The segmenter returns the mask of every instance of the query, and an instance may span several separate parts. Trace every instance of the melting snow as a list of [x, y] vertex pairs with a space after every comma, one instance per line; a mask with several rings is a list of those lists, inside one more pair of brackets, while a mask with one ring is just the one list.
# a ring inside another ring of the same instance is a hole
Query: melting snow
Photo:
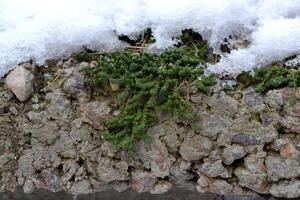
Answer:
[[266, 64], [290, 56], [300, 54], [300, 0], [199, 0], [81, 0], [0, 0], [0, 78], [16, 64], [33, 58], [41, 65], [46, 59], [58, 57], [82, 50], [83, 46], [96, 50], [108, 50], [119, 48], [122, 44], [118, 39], [118, 35], [123, 34], [133, 38], [139, 35], [147, 28], [151, 28], [156, 39], [156, 43], [151, 47], [160, 48], [166, 48], [177, 42], [171, 39], [180, 35], [182, 29], [191, 29], [199, 33], [207, 40], [215, 52], [219, 53], [220, 45], [230, 36], [249, 39], [250, 44], [245, 48], [232, 50], [230, 54], [223, 54], [221, 60], [218, 64], [209, 66], [210, 71], [220, 73], [237, 73], [243, 70], [250, 70], [254, 67]]

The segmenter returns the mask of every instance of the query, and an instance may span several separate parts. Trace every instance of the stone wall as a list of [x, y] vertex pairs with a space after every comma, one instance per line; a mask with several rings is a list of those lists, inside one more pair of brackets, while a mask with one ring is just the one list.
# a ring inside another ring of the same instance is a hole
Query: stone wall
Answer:
[[50, 62], [47, 68], [38, 68], [32, 64], [26, 63], [16, 68], [4, 79], [0, 83], [0, 163], [1, 176], [0, 185], [1, 191], [13, 191], [20, 185], [27, 194], [39, 189], [47, 190], [53, 192], [64, 191], [76, 194], [84, 194], [105, 191], [111, 189], [121, 192], [130, 188], [139, 193], [146, 192], [161, 194], [175, 187], [197, 191], [201, 193], [208, 192], [219, 194], [249, 195], [254, 194], [270, 194], [274, 196], [291, 198], [300, 197], [300, 120], [300, 88], [283, 88], [269, 91], [265, 94], [256, 93], [253, 87], [229, 92], [222, 87], [223, 79], [214, 87], [211, 96], [198, 93], [190, 95], [190, 100], [193, 104], [193, 111], [202, 117], [189, 126], [183, 121], [175, 121], [162, 117], [161, 122], [149, 130], [153, 138], [151, 143], [139, 142], [136, 156], [131, 156], [125, 151], [116, 152], [109, 143], [104, 141], [101, 136], [104, 121], [119, 113], [112, 105], [115, 101], [109, 96], [101, 96], [93, 97], [84, 84], [84, 78], [79, 69], [85, 66], [92, 67], [98, 63], [78, 63], [71, 59], [66, 61]]

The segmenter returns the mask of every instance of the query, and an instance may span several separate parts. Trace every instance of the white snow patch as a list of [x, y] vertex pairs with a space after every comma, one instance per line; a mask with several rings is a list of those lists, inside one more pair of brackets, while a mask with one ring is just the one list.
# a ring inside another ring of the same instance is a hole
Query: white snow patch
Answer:
[[300, 0], [290, 0], [286, 1], [276, 0], [187, 0], [82, 0], [0, 0], [0, 78], [16, 64], [34, 58], [40, 65], [47, 59], [58, 57], [82, 50], [83, 46], [96, 50], [109, 50], [117, 48], [122, 45], [117, 36], [123, 34], [135, 37], [142, 33], [147, 28], [151, 28], [156, 39], [156, 43], [151, 47], [160, 48], [166, 48], [177, 42], [171, 39], [180, 35], [182, 30], [191, 28], [199, 33], [207, 40], [215, 52], [219, 53], [220, 44], [231, 35], [250, 39], [250, 44], [247, 48], [234, 50], [229, 54], [223, 56], [220, 63], [208, 67], [210, 71], [218, 73], [238, 73], [242, 70], [250, 70], [254, 67], [266, 64], [290, 56], [300, 54]]

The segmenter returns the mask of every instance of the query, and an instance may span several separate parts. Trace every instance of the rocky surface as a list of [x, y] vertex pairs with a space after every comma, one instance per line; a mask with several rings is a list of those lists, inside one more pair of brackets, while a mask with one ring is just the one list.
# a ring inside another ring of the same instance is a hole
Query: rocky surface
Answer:
[[[269, 91], [265, 94], [258, 93], [251, 87], [238, 91], [225, 92], [220, 85], [214, 86], [212, 95], [190, 94], [195, 109], [202, 117], [189, 126], [166, 118], [148, 131], [152, 134], [152, 143], [140, 141], [136, 155], [132, 156], [124, 151], [115, 152], [110, 143], [103, 140], [101, 134], [104, 129], [103, 122], [120, 112], [113, 106], [114, 100], [108, 96], [91, 96], [90, 90], [85, 87], [80, 69], [86, 66], [94, 67], [95, 63], [79, 63], [75, 60], [57, 61], [46, 69], [20, 66], [8, 74], [5, 81], [0, 81], [0, 191], [13, 191], [20, 185], [27, 194], [39, 189], [55, 192], [64, 191], [75, 194], [99, 192], [113, 189], [121, 193], [131, 187], [134, 191], [156, 194], [167, 192], [173, 187], [183, 188], [200, 192], [211, 192], [217, 194], [234, 194], [239, 195], [262, 194], [270, 194], [276, 197], [296, 198], [300, 196], [300, 153], [300, 89], [283, 88]], [[18, 80], [19, 85], [13, 80]]]

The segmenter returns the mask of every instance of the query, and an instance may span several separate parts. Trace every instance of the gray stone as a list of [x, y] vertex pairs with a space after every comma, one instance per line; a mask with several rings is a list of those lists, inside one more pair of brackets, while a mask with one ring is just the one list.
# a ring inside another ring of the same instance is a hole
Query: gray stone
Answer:
[[140, 170], [132, 172], [131, 187], [133, 190], [139, 193], [148, 192], [150, 192], [153, 188], [157, 180], [155, 176], [150, 173], [143, 171]]
[[216, 179], [218, 180], [214, 180], [210, 186], [209, 192], [211, 192], [215, 194], [230, 194], [232, 191], [233, 190], [233, 186], [229, 184], [226, 180]]
[[231, 141], [235, 143], [239, 143], [245, 145], [251, 145], [266, 144], [270, 143], [275, 139], [278, 137], [278, 133], [276, 129], [272, 126], [270, 126], [264, 127], [261, 123], [254, 121], [246, 123], [234, 124], [235, 125], [231, 127], [231, 132], [232, 136]]
[[189, 171], [191, 166], [191, 163], [181, 159], [179, 159], [171, 166], [170, 171], [169, 181], [170, 181], [179, 188], [183, 188], [187, 190], [194, 190], [195, 186], [190, 180], [196, 177]]
[[259, 139], [256, 139], [258, 138], [254, 136], [241, 133], [237, 133], [239, 134], [236, 134], [232, 137], [231, 142], [240, 144], [245, 145], [259, 145], [260, 143]]
[[220, 150], [215, 150], [211, 151], [209, 158], [213, 161], [222, 160], [222, 156], [221, 155]]
[[271, 90], [267, 92], [265, 100], [269, 107], [275, 109], [275, 110], [279, 110], [283, 105], [284, 100], [283, 99], [282, 94], [280, 90]]
[[267, 169], [264, 163], [264, 158], [259, 157], [258, 154], [249, 154], [251, 155], [247, 155], [244, 159], [244, 162], [245, 166], [251, 173], [255, 174], [266, 173]]
[[209, 139], [200, 135], [195, 134], [191, 131], [190, 131], [185, 138], [184, 141], [181, 146], [179, 151], [183, 159], [187, 160], [188, 161], [198, 160], [203, 158], [209, 155], [212, 150], [213, 150], [214, 143]]
[[255, 92], [256, 91], [252, 88], [249, 88], [249, 89], [243, 92], [243, 101], [249, 108], [254, 109], [258, 111], [260, 111], [264, 109], [265, 107], [263, 96], [259, 93]]
[[238, 177], [239, 183], [242, 187], [245, 187], [262, 194], [267, 194], [269, 189], [269, 184], [267, 180], [267, 174], [263, 173], [256, 174], [252, 173], [249, 170], [239, 167], [238, 168], [234, 170], [234, 174]]
[[71, 189], [71, 193], [74, 194], [88, 194], [93, 192], [90, 182], [87, 180], [82, 180], [84, 181], [76, 182], [74, 183]]
[[17, 114], [18, 116], [19, 112], [16, 107], [12, 106], [14, 107], [10, 107], [9, 110], [12, 114], [16, 116]]
[[277, 183], [272, 184], [272, 185], [269, 191], [273, 196], [277, 197], [292, 198], [296, 198], [300, 197], [300, 181], [298, 180], [293, 180], [289, 181], [285, 180]]
[[207, 176], [200, 174], [199, 173], [199, 177], [197, 181], [196, 190], [201, 193], [205, 193], [209, 191], [209, 187], [211, 183], [211, 181]]
[[216, 178], [214, 177], [230, 178], [231, 176], [231, 175], [228, 171], [223, 165], [221, 160], [216, 160], [218, 161], [207, 161], [202, 164], [199, 169], [201, 173], [202, 173], [209, 177]]
[[[98, 179], [103, 182], [108, 183], [114, 181], [119, 181], [128, 180], [128, 167], [129, 167], [127, 163], [123, 161], [115, 161], [111, 159], [107, 158], [101, 158], [97, 166], [96, 167], [96, 171]], [[92, 171], [90, 170], [92, 173], [94, 170], [93, 168]]]
[[45, 100], [49, 102], [49, 103], [46, 108], [45, 118], [52, 120], [56, 120], [58, 124], [64, 125], [65, 123], [70, 121], [71, 117], [71, 112], [70, 107], [71, 103], [66, 97], [60, 90], [56, 90], [54, 91], [49, 93], [45, 96]]
[[93, 127], [97, 129], [101, 129], [103, 128], [104, 120], [106, 120], [109, 116], [110, 118], [111, 109], [109, 106], [109, 102], [105, 101], [99, 101], [93, 100], [95, 101], [91, 101], [82, 105], [81, 106], [82, 115], [86, 118], [87, 122], [94, 126]]
[[138, 149], [138, 156], [142, 161], [145, 167], [149, 169], [150, 168], [153, 175], [157, 177], [163, 178], [169, 175], [170, 171], [170, 168], [172, 164], [175, 160], [173, 156], [172, 155], [168, 153], [168, 150], [166, 146], [159, 140], [158, 135], [155, 136], [155, 134], [159, 134], [158, 132], [162, 131], [166, 133], [168, 129], [164, 126], [159, 125], [149, 130], [150, 133], [153, 133], [153, 140], [151, 143], [147, 143], [143, 141], [140, 142]]
[[130, 188], [130, 184], [128, 182], [124, 181], [116, 181], [114, 182], [113, 182], [110, 184], [115, 191], [119, 192], [123, 192], [129, 188]]
[[32, 138], [37, 139], [37, 140], [46, 144], [52, 144], [56, 140], [58, 136], [58, 132], [59, 128], [57, 124], [53, 122], [49, 122], [44, 125], [39, 125], [33, 126], [31, 130], [30, 131], [32, 135]]
[[9, 89], [15, 94], [19, 101], [23, 102], [29, 99], [32, 94], [34, 90], [33, 86], [32, 81], [34, 77], [32, 73], [28, 70], [26, 69], [22, 66], [19, 66], [14, 69], [14, 70], [10, 72], [6, 78], [6, 84]]
[[[67, 70], [69, 75], [69, 76], [65, 81], [62, 88], [64, 91], [66, 93], [72, 96], [77, 97], [79, 94], [81, 90], [82, 92], [85, 88], [84, 83], [84, 76], [80, 71], [80, 69], [76, 68], [71, 68]], [[70, 70], [71, 69], [73, 70]]]
[[168, 182], [169, 181], [160, 180], [156, 182], [156, 183], [150, 191], [151, 194], [162, 194], [168, 192], [172, 187], [172, 183]]
[[268, 179], [271, 181], [275, 182], [281, 179], [286, 179], [297, 178], [300, 174], [300, 166], [298, 161], [297, 160], [289, 159], [284, 159], [279, 156], [267, 156], [265, 160], [265, 161], [267, 168]]
[[213, 115], [205, 116], [201, 116], [202, 118], [201, 122], [195, 124], [195, 126], [200, 128], [192, 129], [194, 130], [198, 133], [204, 136], [208, 137], [212, 139], [216, 139], [218, 135], [219, 134], [227, 131], [228, 132], [229, 127], [233, 124], [233, 120], [230, 118], [226, 116], [220, 116], [219, 114], [215, 114]]
[[215, 94], [210, 98], [206, 99], [208, 105], [214, 110], [216, 114], [223, 115], [221, 116], [226, 115], [231, 117], [233, 116], [237, 113], [238, 109], [238, 102], [234, 99], [226, 94], [226, 93], [222, 91], [222, 92]]
[[197, 182], [196, 190], [201, 193], [206, 193], [208, 192], [218, 194], [230, 194], [233, 190], [233, 186], [229, 184], [226, 180], [218, 179], [212, 179], [207, 177], [201, 174]]
[[58, 170], [56, 169], [50, 169], [52, 168], [44, 170], [41, 173], [42, 180], [43, 182], [46, 186], [46, 188], [42, 188], [42, 189], [46, 189], [52, 192], [57, 192], [62, 190], [61, 183], [61, 178]]
[[176, 126], [178, 125], [172, 121], [167, 121], [162, 124], [158, 124], [158, 125], [154, 127], [149, 130], [151, 134], [159, 135], [161, 141], [165, 144], [167, 148], [170, 153], [177, 153], [181, 143], [179, 137], [183, 135], [184, 133], [184, 128]]
[[293, 133], [300, 134], [300, 117], [294, 117], [289, 115], [285, 115], [281, 118], [280, 123], [281, 127], [282, 127], [284, 132], [287, 133]]
[[24, 184], [23, 189], [24, 193], [30, 193], [34, 192], [35, 188], [34, 183], [30, 180], [26, 180]]
[[231, 145], [233, 146], [229, 146], [224, 149], [222, 154], [223, 160], [223, 161], [226, 165], [230, 165], [231, 164], [236, 160], [242, 158], [246, 155], [246, 153], [244, 149], [244, 147], [237, 145]]
[[14, 169], [16, 164], [15, 159], [16, 161], [16, 155], [13, 153], [7, 152], [2, 155], [0, 155], [0, 171], [6, 171]]

